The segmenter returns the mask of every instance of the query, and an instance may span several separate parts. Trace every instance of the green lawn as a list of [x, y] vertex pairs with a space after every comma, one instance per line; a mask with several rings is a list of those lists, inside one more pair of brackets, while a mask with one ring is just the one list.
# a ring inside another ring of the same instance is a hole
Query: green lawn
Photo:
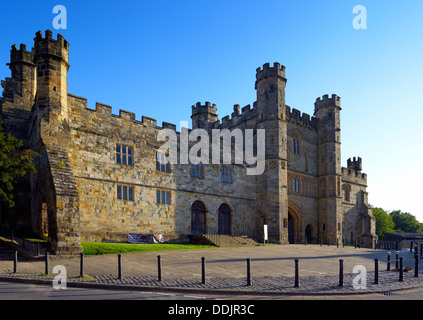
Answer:
[[122, 253], [141, 252], [161, 251], [172, 250], [184, 250], [203, 249], [207, 249], [216, 248], [216, 247], [207, 245], [189, 244], [141, 244], [119, 243], [102, 243], [86, 242], [82, 242], [83, 252], [86, 255], [93, 255], [116, 254]]

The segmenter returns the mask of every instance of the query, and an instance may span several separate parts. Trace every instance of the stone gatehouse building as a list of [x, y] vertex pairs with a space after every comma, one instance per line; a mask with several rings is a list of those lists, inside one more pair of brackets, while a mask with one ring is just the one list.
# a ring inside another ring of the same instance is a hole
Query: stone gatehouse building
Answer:
[[73, 254], [81, 251], [80, 241], [126, 241], [128, 233], [163, 234], [165, 240], [187, 240], [189, 235], [208, 232], [232, 235], [254, 231], [260, 233], [264, 224], [268, 225], [270, 240], [281, 244], [324, 241], [345, 241], [349, 243], [358, 238], [365, 246], [372, 246], [375, 239], [375, 220], [368, 205], [367, 178], [362, 171], [361, 157], [350, 159], [346, 167], [341, 167], [341, 128], [340, 123], [341, 97], [325, 95], [315, 101], [313, 117], [285, 105], [286, 69], [277, 62], [272, 66], [267, 63], [256, 71], [257, 100], [250, 106], [241, 107], [235, 104], [233, 114], [218, 119], [217, 106], [208, 102], [192, 105], [192, 129], [265, 129], [265, 172], [256, 176], [246, 175], [246, 165], [232, 163], [228, 165], [206, 164], [165, 165], [159, 161], [166, 156], [156, 152], [163, 143], [157, 141], [157, 134], [163, 128], [176, 129], [176, 125], [164, 122], [159, 126], [153, 118], [143, 116], [138, 120], [133, 112], [119, 110], [119, 115], [112, 113], [112, 107], [97, 102], [94, 109], [87, 108], [87, 99], [67, 93], [67, 75], [69, 67], [69, 44], [59, 33], [54, 40], [51, 30], [47, 30], [44, 35], [39, 31], [34, 39], [34, 46], [30, 51], [24, 44], [12, 46], [9, 66], [12, 76], [2, 81], [3, 95], [0, 99], [0, 113], [4, 129], [25, 142], [25, 146], [41, 155], [34, 160], [37, 172], [20, 181], [20, 191], [14, 215], [3, 206], [0, 216], [1, 227], [30, 227], [39, 234], [47, 234], [55, 254]]

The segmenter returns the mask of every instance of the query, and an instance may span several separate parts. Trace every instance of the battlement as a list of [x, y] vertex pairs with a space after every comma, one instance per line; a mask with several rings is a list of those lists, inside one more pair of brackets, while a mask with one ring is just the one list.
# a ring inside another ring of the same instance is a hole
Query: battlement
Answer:
[[17, 63], [27, 63], [25, 64], [33, 65], [33, 54], [32, 50], [27, 52], [26, 48], [26, 44], [20, 44], [20, 48], [18, 51], [16, 44], [13, 44], [11, 48], [10, 63], [6, 65], [12, 66]]
[[293, 107], [292, 112], [290, 106], [286, 106], [286, 115], [287, 121], [293, 122], [301, 125], [311, 129], [316, 130], [317, 128], [317, 120], [314, 116], [310, 118], [310, 115], [305, 113], [301, 114], [301, 112]]
[[84, 112], [92, 112], [89, 117], [101, 117], [101, 121], [105, 121], [105, 118], [110, 118], [111, 122], [115, 122], [117, 118], [124, 121], [131, 122], [137, 125], [142, 125], [156, 129], [171, 129], [176, 131], [176, 125], [171, 123], [166, 122], [162, 122], [162, 127], [157, 126], [157, 120], [153, 118], [145, 116], [141, 116], [141, 121], [136, 120], [136, 114], [132, 112], [120, 109], [118, 115], [112, 114], [112, 107], [108, 105], [102, 103], [96, 102], [95, 109], [91, 109], [87, 107], [87, 99], [85, 98], [70, 94], [68, 94], [68, 104], [74, 114], [80, 114], [84, 115]]
[[341, 168], [342, 178], [345, 182], [355, 183], [358, 184], [367, 185], [367, 174], [363, 173], [359, 170], [350, 169], [343, 167]]
[[34, 40], [34, 57], [44, 55], [54, 56], [58, 58], [62, 59], [66, 62], [70, 61], [69, 60], [69, 44], [63, 37], [59, 32], [57, 35], [57, 40], [53, 39], [52, 32], [51, 30], [46, 30], [44, 39], [41, 31], [38, 31]]
[[256, 116], [256, 114], [255, 103], [251, 109], [251, 105], [244, 106], [242, 109], [239, 104], [235, 104], [234, 107], [234, 111], [231, 115], [227, 115], [223, 117], [222, 117], [221, 121], [217, 121], [213, 124], [213, 128], [215, 129], [219, 129], [228, 128], [239, 124], [246, 120]]
[[262, 79], [264, 79], [270, 77], [279, 77], [286, 81], [285, 76], [285, 66], [279, 64], [281, 63], [275, 62], [273, 68], [272, 66], [271, 68], [269, 63], [265, 63], [261, 69], [260, 67], [256, 69], [256, 83]]
[[216, 104], [212, 104], [209, 102], [205, 102], [204, 106], [203, 104], [202, 106], [201, 102], [197, 102], [195, 106], [194, 104], [192, 107], [192, 115], [198, 114], [201, 113], [209, 113], [217, 116], [217, 109]]
[[362, 169], [362, 160], [359, 156], [357, 160], [355, 156], [352, 161], [350, 157], [347, 161], [347, 168], [352, 170], [361, 171]]
[[325, 94], [321, 99], [320, 97], [316, 99], [315, 106], [315, 112], [320, 108], [336, 106], [336, 107], [340, 107], [341, 105], [341, 97], [337, 96], [336, 94], [332, 94], [332, 96], [333, 97], [329, 98], [329, 95]]

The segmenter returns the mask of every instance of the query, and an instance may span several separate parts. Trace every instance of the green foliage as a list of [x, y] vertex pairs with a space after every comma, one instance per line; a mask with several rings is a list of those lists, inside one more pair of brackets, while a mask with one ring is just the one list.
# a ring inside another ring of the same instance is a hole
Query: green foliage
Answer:
[[409, 213], [403, 212], [396, 210], [389, 213], [382, 208], [372, 207], [373, 214], [376, 219], [376, 232], [379, 238], [379, 240], [383, 240], [385, 233], [399, 232], [402, 233], [423, 233], [423, 224], [418, 221], [415, 216]]
[[390, 215], [385, 211], [381, 208], [373, 208], [373, 215], [375, 216], [376, 220], [376, 233], [379, 239], [380, 240], [384, 240], [384, 236], [386, 232], [387, 233], [395, 232], [395, 224]]
[[14, 196], [16, 187], [16, 177], [23, 176], [30, 172], [36, 173], [34, 165], [32, 163], [33, 158], [38, 154], [30, 150], [22, 150], [23, 142], [9, 134], [5, 134], [1, 126], [2, 122], [0, 120], [0, 201], [10, 208], [15, 206]]
[[392, 219], [395, 224], [395, 228], [397, 232], [416, 233], [422, 233], [422, 227], [421, 223], [418, 222], [415, 216], [409, 213], [404, 213], [399, 210], [395, 210], [390, 213], [390, 215]]

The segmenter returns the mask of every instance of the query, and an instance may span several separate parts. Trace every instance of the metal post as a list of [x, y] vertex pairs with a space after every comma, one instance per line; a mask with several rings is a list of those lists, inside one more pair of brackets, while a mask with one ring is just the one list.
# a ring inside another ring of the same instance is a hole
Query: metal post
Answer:
[[40, 251], [39, 248], [40, 250], [39, 246], [39, 242], [36, 243], [37, 256], [40, 255]]
[[344, 260], [342, 259], [340, 259], [339, 262], [340, 262], [339, 273], [339, 286], [342, 287], [343, 287], [343, 264]]
[[80, 277], [83, 278], [84, 276], [84, 253], [80, 253]]
[[121, 254], [118, 254], [118, 279], [121, 280], [122, 278], [122, 258]]
[[399, 281], [402, 282], [403, 280], [403, 257], [400, 257], [400, 264], [399, 277]]
[[18, 257], [18, 251], [15, 251], [14, 254], [14, 264], [13, 273], [17, 273], [17, 269]]
[[252, 285], [251, 282], [251, 268], [250, 264], [251, 260], [250, 258], [245, 259], [247, 260], [247, 286], [251, 286]]
[[320, 238], [320, 245], [322, 248], [322, 238]]
[[399, 267], [399, 251], [396, 251], [396, 269], [400, 268]]
[[419, 269], [419, 259], [417, 253], [415, 256], [415, 270], [414, 277], [418, 277]]
[[46, 275], [49, 274], [48, 259], [48, 251], [46, 251], [45, 258], [45, 260], [44, 258], [46, 268], [45, 269], [45, 273]]
[[336, 243], [338, 249], [339, 247], [339, 239], [336, 239]]
[[297, 259], [295, 259], [295, 282], [294, 287], [297, 288], [299, 287], [299, 265], [298, 267], [299, 260]]
[[161, 256], [159, 255], [157, 256], [158, 264], [158, 281], [162, 281], [162, 267]]
[[374, 284], [379, 284], [378, 276], [379, 268], [378, 264], [379, 260], [376, 258], [375, 260], [374, 258], [375, 264], [375, 275]]
[[391, 252], [388, 252], [387, 263], [387, 271], [390, 271], [391, 257]]
[[206, 280], [204, 279], [206, 279], [205, 270], [205, 257], [203, 257], [201, 258], [202, 262], [202, 284], [205, 284]]
[[357, 249], [357, 239], [355, 239], [355, 249]]

